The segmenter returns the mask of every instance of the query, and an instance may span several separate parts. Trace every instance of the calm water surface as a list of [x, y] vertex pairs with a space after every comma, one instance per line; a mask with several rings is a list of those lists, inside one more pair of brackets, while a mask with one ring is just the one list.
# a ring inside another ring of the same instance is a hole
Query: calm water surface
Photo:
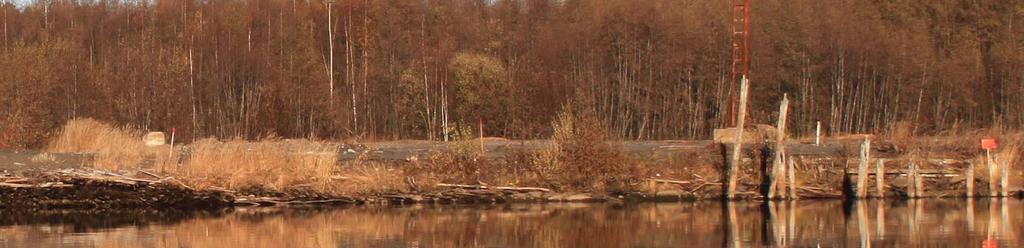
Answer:
[[366, 207], [324, 209], [244, 209], [215, 212], [121, 212], [111, 213], [53, 212], [0, 212], [0, 246], [5, 247], [517, 247], [752, 247], [775, 246], [802, 247], [979, 247], [991, 242], [999, 247], [1022, 247], [1024, 216], [1024, 206], [1020, 200], [958, 200], [872, 201], [845, 204], [841, 201], [800, 201], [788, 203], [735, 203], [726, 205], [719, 202], [641, 204], [618, 206], [599, 204], [557, 204], [458, 206]]

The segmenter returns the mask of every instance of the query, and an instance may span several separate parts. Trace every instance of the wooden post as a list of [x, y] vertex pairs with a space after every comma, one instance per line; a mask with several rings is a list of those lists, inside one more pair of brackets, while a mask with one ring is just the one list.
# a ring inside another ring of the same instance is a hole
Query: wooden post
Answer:
[[175, 138], [176, 128], [172, 128], [171, 131], [171, 140], [170, 138], [168, 157], [168, 161], [173, 161], [173, 152], [174, 142]]
[[917, 172], [916, 161], [914, 161], [913, 154], [909, 163], [907, 177], [907, 193], [910, 198], [917, 198], [917, 191], [916, 187], [917, 185], [916, 181], [917, 177]]
[[786, 165], [785, 160], [786, 121], [788, 110], [788, 97], [785, 93], [780, 104], [779, 117], [776, 128], [776, 139], [774, 151], [775, 153], [774, 159], [769, 178], [769, 187], [768, 198], [776, 198], [783, 194], [778, 194], [779, 185], [785, 182], [786, 175], [785, 170]]
[[479, 125], [480, 145], [480, 152], [481, 152], [480, 156], [484, 156], [485, 152], [484, 140], [484, 136], [483, 121], [482, 117], [479, 117]]
[[970, 198], [974, 197], [974, 193], [975, 191], [974, 186], [975, 180], [974, 175], [975, 165], [975, 161], [971, 160], [967, 169], [965, 173], [965, 178], [966, 190], [965, 197]]
[[789, 199], [798, 199], [797, 190], [797, 185], [795, 179], [795, 163], [793, 158], [789, 157], [786, 161], [788, 165], [787, 171], [788, 175], [787, 177], [788, 181], [787, 185], [788, 189]]
[[858, 177], [856, 185], [857, 188], [856, 195], [858, 198], [862, 198], [866, 197], [867, 193], [868, 166], [870, 158], [870, 139], [866, 138], [861, 146], [860, 159], [858, 166]]
[[741, 81], [740, 96], [739, 110], [736, 117], [737, 129], [735, 142], [729, 170], [727, 197], [730, 199], [734, 198], [736, 189], [739, 167], [742, 151], [742, 135], [744, 131], [744, 122], [745, 118], [748, 89], [749, 84], [748, 79], [744, 76]]
[[876, 175], [875, 175], [877, 191], [877, 197], [880, 198], [884, 198], [884, 180], [885, 176], [884, 161], [883, 159], [877, 159], [876, 166]]
[[1000, 166], [1002, 171], [1001, 178], [1000, 188], [1001, 190], [1001, 196], [1004, 197], [1009, 197], [1008, 188], [1009, 190], [1009, 165], [1007, 160], [1005, 159], [1004, 158]]
[[923, 182], [924, 184], [923, 176], [920, 172], [919, 163], [914, 163], [915, 169], [915, 180], [914, 178], [915, 185], [915, 195], [920, 198], [924, 196], [924, 187]]
[[998, 197], [998, 184], [996, 179], [998, 176], [997, 166], [992, 157], [990, 149], [986, 149], [986, 162], [989, 168], [989, 197]]
[[821, 131], [822, 126], [821, 121], [816, 121], [815, 143], [815, 145], [820, 145]]

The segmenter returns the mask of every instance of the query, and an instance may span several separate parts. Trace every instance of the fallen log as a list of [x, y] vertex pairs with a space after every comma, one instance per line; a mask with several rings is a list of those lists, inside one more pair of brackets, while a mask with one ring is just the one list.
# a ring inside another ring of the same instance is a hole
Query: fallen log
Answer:
[[281, 199], [277, 198], [263, 197], [255, 197], [253, 198], [236, 198], [234, 202], [235, 205], [262, 206], [278, 206], [284, 204]]
[[646, 179], [653, 182], [664, 183], [666, 183], [682, 185], [688, 185], [692, 183], [689, 181], [672, 180], [664, 179], [656, 179], [652, 178], [650, 179]]
[[324, 200], [311, 200], [301, 201], [303, 200], [291, 201], [285, 202], [285, 204], [290, 205], [324, 205], [347, 204], [354, 204], [358, 202], [352, 200], [346, 199], [326, 199]]
[[34, 187], [34, 185], [24, 184], [15, 183], [11, 183], [3, 182], [4, 183], [0, 183], [0, 187], [19, 188], [29, 188]]
[[798, 191], [802, 191], [803, 196], [806, 197], [839, 197], [843, 195], [840, 193], [836, 193], [825, 191], [824, 189], [813, 187], [808, 187], [804, 186], [806, 187], [798, 187], [797, 189]]
[[139, 172], [146, 175], [150, 176], [157, 179], [161, 179], [164, 177], [159, 176], [154, 173], [149, 172], [144, 170], [139, 169], [138, 172]]
[[60, 182], [47, 182], [39, 184], [34, 184], [14, 183], [4, 182], [0, 183], [0, 187], [17, 188], [55, 188], [72, 187], [73, 185]]
[[7, 178], [3, 178], [2, 182], [7, 183], [20, 183], [29, 181], [29, 179], [28, 178], [14, 177], [5, 177]]
[[533, 191], [550, 192], [551, 190], [546, 188], [534, 187], [519, 187], [497, 186], [474, 185], [452, 184], [440, 183], [435, 186], [442, 187], [456, 188], [469, 189], [492, 189], [497, 190], [520, 191]]

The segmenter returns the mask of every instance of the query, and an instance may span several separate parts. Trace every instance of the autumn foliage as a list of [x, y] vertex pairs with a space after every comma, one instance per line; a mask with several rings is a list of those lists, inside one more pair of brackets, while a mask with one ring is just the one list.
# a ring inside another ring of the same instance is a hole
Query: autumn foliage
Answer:
[[[488, 135], [512, 138], [546, 138], [554, 132], [548, 124], [557, 118], [563, 104], [580, 95], [594, 99], [589, 106], [612, 139], [706, 139], [726, 118], [721, 110], [728, 104], [731, 20], [729, 1], [484, 0], [440, 1], [268, 1], [58, 1], [0, 4], [0, 147], [38, 147], [68, 120], [87, 117], [141, 130], [179, 130], [178, 139], [190, 142], [207, 137], [254, 139], [269, 136], [338, 139], [443, 139], [484, 119]], [[786, 92], [793, 100], [789, 117], [794, 135], [813, 133], [813, 121], [822, 120], [831, 133], [885, 133], [898, 123], [913, 123], [915, 135], [955, 128], [981, 128], [998, 121], [1011, 128], [1024, 125], [1024, 18], [1022, 1], [856, 1], [769, 0], [752, 2], [750, 39], [752, 91], [749, 114], [752, 123], [772, 123], [779, 99]]]

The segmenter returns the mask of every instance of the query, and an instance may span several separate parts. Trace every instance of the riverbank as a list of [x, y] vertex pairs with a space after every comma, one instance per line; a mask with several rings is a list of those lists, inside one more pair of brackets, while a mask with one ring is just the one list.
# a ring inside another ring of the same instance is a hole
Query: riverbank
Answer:
[[[345, 205], [370, 204], [446, 204], [450, 203], [683, 201], [725, 199], [750, 200], [813, 198], [895, 198], [1000, 197], [1020, 195], [1018, 185], [1022, 178], [1017, 151], [1019, 135], [980, 132], [939, 137], [914, 137], [892, 138], [858, 135], [827, 138], [817, 145], [797, 138], [783, 145], [787, 173], [776, 175], [774, 164], [780, 159], [771, 140], [744, 144], [736, 172], [735, 195], [726, 195], [733, 145], [714, 141], [611, 141], [596, 128], [580, 119], [564, 118], [554, 124], [556, 133], [550, 140], [515, 141], [496, 138], [462, 138], [452, 142], [404, 141], [359, 143], [267, 138], [255, 141], [203, 139], [189, 144], [149, 145], [142, 143], [140, 132], [114, 127], [88, 119], [70, 121], [43, 151], [0, 151], [0, 207], [81, 208], [214, 208], [237, 206]], [[973, 142], [981, 137], [995, 137], [1006, 142], [988, 158]]]
[[253, 188], [237, 191], [214, 187], [203, 189], [195, 189], [172, 177], [164, 177], [141, 170], [136, 175], [122, 175], [107, 171], [87, 168], [77, 168], [43, 172], [29, 177], [5, 175], [0, 177], [0, 209], [43, 210], [66, 209], [83, 210], [153, 209], [198, 210], [237, 207], [282, 207], [344, 205], [456, 204], [525, 203], [574, 202], [600, 202], [621, 203], [625, 201], [676, 201], [697, 199], [687, 194], [671, 195], [667, 192], [655, 195], [634, 194], [613, 196], [607, 194], [554, 192], [543, 188], [439, 184], [436, 190], [416, 192], [397, 192], [348, 196], [330, 194], [309, 189], [295, 188], [281, 191]]
[[[0, 209], [37, 210], [103, 210], [136, 209], [210, 210], [239, 207], [286, 207], [425, 204], [429, 205], [468, 204], [549, 203], [562, 203], [575, 202], [616, 204], [650, 202], [690, 202], [725, 199], [723, 194], [695, 195], [702, 190], [686, 186], [688, 182], [660, 179], [649, 179], [646, 183], [650, 190], [615, 193], [589, 193], [555, 192], [546, 188], [449, 184], [437, 184], [428, 191], [366, 193], [357, 195], [341, 195], [322, 192], [302, 187], [283, 190], [272, 190], [257, 188], [250, 188], [237, 191], [214, 187], [199, 189], [193, 188], [172, 177], [163, 177], [157, 174], [141, 170], [133, 175], [123, 175], [107, 171], [87, 168], [75, 168], [39, 173], [29, 177], [5, 175], [0, 177]], [[823, 192], [822, 188], [804, 187], [800, 192], [804, 199], [840, 199], [851, 198], [839, 192]], [[916, 198], [963, 198], [964, 194], [951, 193], [951, 189], [920, 196]], [[766, 199], [762, 194], [741, 194], [733, 200], [762, 201]], [[720, 184], [706, 183], [695, 186], [721, 192]], [[897, 190], [886, 198], [907, 199], [906, 195]], [[1007, 197], [1021, 197], [1021, 191], [1014, 190]], [[975, 197], [990, 197], [987, 195], [979, 195]]]

